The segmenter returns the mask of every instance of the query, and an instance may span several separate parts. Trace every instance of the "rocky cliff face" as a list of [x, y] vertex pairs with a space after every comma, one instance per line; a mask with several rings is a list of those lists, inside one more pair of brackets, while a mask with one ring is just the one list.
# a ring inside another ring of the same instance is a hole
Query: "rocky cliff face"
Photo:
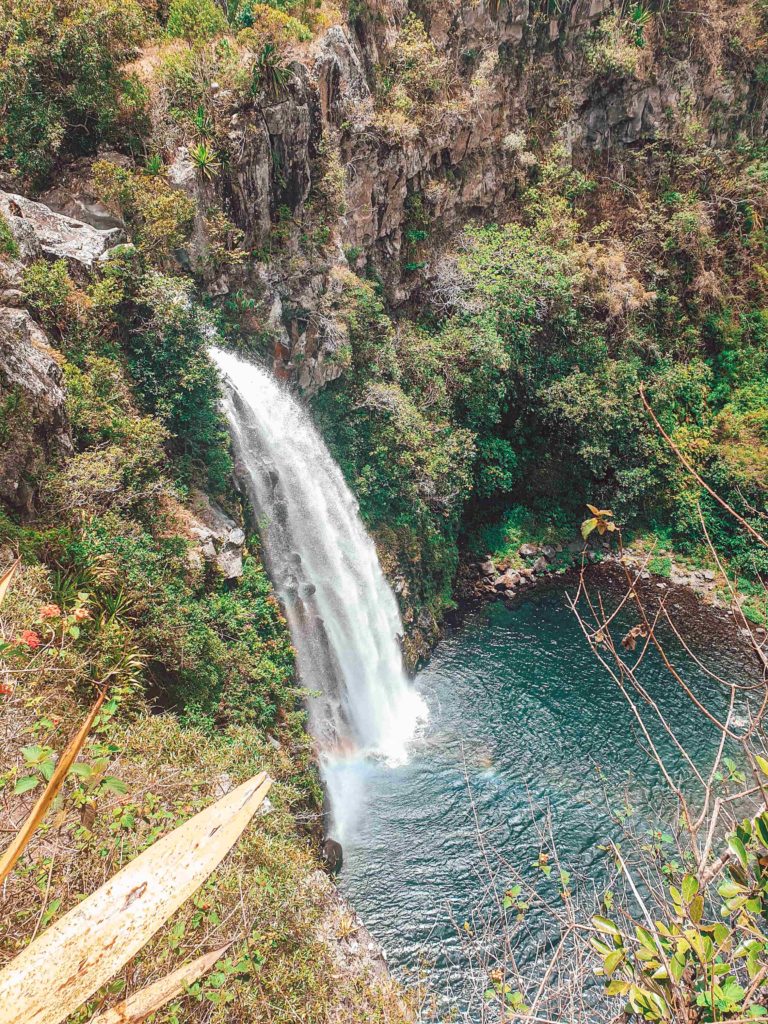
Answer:
[[[264, 291], [267, 329], [272, 333], [276, 368], [312, 391], [338, 375], [346, 333], [334, 309], [346, 268], [380, 278], [394, 307], [408, 302], [438, 271], [440, 246], [469, 220], [499, 218], [537, 169], [536, 144], [558, 142], [574, 165], [595, 170], [620, 183], [638, 163], [645, 144], [670, 138], [683, 113], [702, 128], [709, 144], [716, 145], [743, 129], [761, 131], [766, 108], [737, 56], [723, 54], [721, 5], [714, 5], [709, 18], [665, 35], [655, 28], [641, 47], [628, 44], [614, 25], [611, 0], [578, 0], [551, 18], [530, 1], [428, 4], [419, 12], [428, 34], [414, 44], [407, 6], [399, 0], [377, 0], [345, 25], [332, 25], [292, 62], [290, 79], [275, 96], [235, 109], [226, 90], [215, 97], [219, 120], [226, 124], [227, 155], [218, 192], [225, 209], [245, 235], [245, 245], [268, 251], [276, 230], [280, 235], [280, 255], [256, 265], [255, 275]], [[397, 91], [420, 59], [427, 63], [435, 80], [420, 105]], [[319, 222], [324, 236], [321, 249], [306, 242]], [[417, 239], [429, 233], [429, 253]]]
[[32, 516], [38, 490], [47, 465], [71, 453], [72, 444], [66, 411], [62, 375], [57, 356], [45, 332], [23, 307], [22, 276], [24, 263], [40, 257], [61, 258], [83, 273], [122, 237], [117, 229], [98, 230], [82, 222], [56, 213], [47, 206], [16, 194], [0, 192], [0, 213], [14, 240], [16, 252], [0, 261], [0, 499], [24, 517]]

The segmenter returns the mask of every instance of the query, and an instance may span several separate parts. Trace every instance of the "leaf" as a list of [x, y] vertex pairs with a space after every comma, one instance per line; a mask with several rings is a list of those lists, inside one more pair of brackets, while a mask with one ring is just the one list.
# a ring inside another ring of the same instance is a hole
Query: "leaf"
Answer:
[[128, 792], [128, 787], [125, 782], [113, 776], [106, 776], [103, 782], [103, 787], [105, 791], [120, 794], [124, 794]]
[[34, 789], [39, 784], [40, 780], [37, 776], [27, 776], [18, 779], [14, 786], [13, 792], [15, 795], [19, 795]]
[[690, 903], [688, 908], [691, 921], [695, 924], [700, 924], [704, 913], [704, 900], [702, 895], [697, 895]]
[[124, 1000], [92, 1020], [90, 1024], [134, 1024], [155, 1012], [203, 975], [225, 954], [231, 943], [204, 955], [180, 968]]
[[581, 525], [581, 530], [582, 538], [586, 540], [594, 529], [598, 526], [598, 518], [591, 518], [584, 521]]
[[0, 576], [0, 605], [2, 605], [15, 573], [20, 564], [20, 558], [17, 558], [15, 562]]
[[239, 838], [272, 785], [272, 780], [262, 771], [149, 847], [96, 891], [60, 918], [0, 972], [0, 1024], [59, 1024], [117, 972], [140, 950], [184, 901], [188, 899], [218, 865]]
[[728, 838], [727, 845], [732, 854], [737, 857], [743, 868], [747, 868], [747, 854], [743, 843], [737, 836], [733, 835]]
[[759, 755], [755, 755], [756, 760], [759, 767], [763, 774], [768, 777], [768, 759], [765, 758]]
[[625, 953], [623, 949], [616, 949], [607, 955], [604, 961], [604, 969], [607, 975], [612, 974], [624, 959]]
[[620, 938], [621, 934], [619, 928], [611, 921], [604, 917], [596, 915], [592, 917], [592, 924], [598, 931], [615, 937]]
[[699, 892], [699, 883], [696, 877], [690, 874], [686, 874], [682, 881], [681, 890], [684, 901], [689, 904]]
[[[87, 737], [104, 699], [106, 692], [105, 688], [94, 703], [81, 728], [64, 751], [44, 791], [39, 798], [21, 829], [0, 858], [0, 884], [4, 880], [13, 868], [56, 797]], [[0, 1017], [0, 1024], [4, 1023]]]

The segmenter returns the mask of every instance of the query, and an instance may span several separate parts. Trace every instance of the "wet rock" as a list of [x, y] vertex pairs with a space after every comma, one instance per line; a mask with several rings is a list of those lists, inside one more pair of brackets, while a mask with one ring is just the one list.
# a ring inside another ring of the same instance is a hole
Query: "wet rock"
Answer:
[[28, 260], [37, 258], [40, 254], [69, 260], [88, 268], [123, 238], [123, 232], [117, 228], [101, 230], [83, 222], [54, 212], [50, 207], [13, 193], [0, 192], [0, 209], [19, 245], [22, 258]]
[[507, 570], [504, 574], [494, 581], [494, 588], [497, 590], [512, 590], [519, 584], [521, 577], [519, 573], [513, 570]]
[[343, 861], [343, 853], [341, 844], [331, 838], [325, 838], [322, 844], [321, 851], [322, 859], [329, 873], [336, 874], [340, 871]]

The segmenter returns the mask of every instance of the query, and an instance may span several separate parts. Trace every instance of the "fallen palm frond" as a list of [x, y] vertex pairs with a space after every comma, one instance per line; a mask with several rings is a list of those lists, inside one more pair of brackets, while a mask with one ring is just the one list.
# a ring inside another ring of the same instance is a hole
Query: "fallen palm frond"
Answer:
[[162, 925], [203, 882], [234, 845], [273, 784], [265, 772], [258, 774], [148, 848], [94, 893], [52, 925], [0, 973], [0, 1024], [58, 1024], [88, 999], [141, 949]]
[[74, 762], [83, 747], [104, 700], [107, 691], [105, 686], [96, 700], [83, 724], [63, 753], [44, 791], [37, 801], [21, 829], [0, 858], [0, 885], [13, 868], [56, 797]]
[[0, 604], [1, 606], [14, 575], [20, 563], [20, 559], [17, 559], [0, 577]]
[[96, 1017], [90, 1024], [136, 1024], [158, 1010], [171, 999], [183, 991], [185, 986], [191, 984], [207, 972], [226, 952], [232, 943], [228, 944], [204, 955], [169, 974]]

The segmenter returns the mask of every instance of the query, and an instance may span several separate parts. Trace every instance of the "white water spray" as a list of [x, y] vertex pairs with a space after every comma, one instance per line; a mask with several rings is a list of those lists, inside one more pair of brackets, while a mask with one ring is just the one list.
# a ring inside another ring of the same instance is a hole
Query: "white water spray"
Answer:
[[399, 643], [402, 627], [396, 601], [381, 571], [374, 546], [360, 520], [357, 503], [304, 408], [264, 370], [214, 347], [210, 354], [224, 376], [224, 403], [232, 434], [239, 474], [255, 512], [272, 581], [284, 605], [296, 652], [301, 685], [315, 694], [309, 698], [310, 727], [317, 741], [336, 831], [342, 838], [359, 799], [366, 756], [381, 756], [393, 762], [405, 760], [408, 744], [426, 707], [405, 676]]

